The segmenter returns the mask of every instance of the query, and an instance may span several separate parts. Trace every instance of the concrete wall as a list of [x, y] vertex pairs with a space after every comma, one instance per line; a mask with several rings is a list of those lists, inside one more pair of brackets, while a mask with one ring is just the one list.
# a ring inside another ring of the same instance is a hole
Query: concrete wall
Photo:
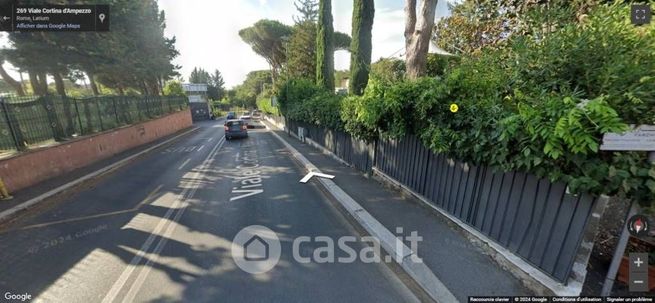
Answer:
[[190, 127], [192, 123], [190, 111], [186, 109], [160, 118], [71, 140], [57, 145], [31, 150], [6, 159], [0, 160], [0, 176], [10, 192], [16, 191], [93, 163], [129, 149], [151, 142], [157, 139], [174, 133], [180, 130]]

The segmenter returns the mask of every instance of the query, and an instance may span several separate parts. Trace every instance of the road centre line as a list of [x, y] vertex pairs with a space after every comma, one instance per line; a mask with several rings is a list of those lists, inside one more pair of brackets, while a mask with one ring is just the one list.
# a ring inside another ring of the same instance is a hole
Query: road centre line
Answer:
[[182, 170], [183, 167], [190, 162], [191, 158], [189, 158], [183, 162], [178, 168], [178, 170]]
[[[164, 235], [159, 242], [152, 253], [153, 257], [147, 260], [136, 279], [133, 283], [125, 297], [124, 297], [122, 302], [133, 302], [135, 297], [145, 281], [152, 267], [150, 266], [159, 259], [159, 256], [169, 238], [174, 231], [176, 222], [178, 222], [186, 208], [182, 208], [177, 213], [173, 219], [173, 222], [169, 223]], [[200, 184], [196, 184], [191, 190], [187, 198], [190, 199], [194, 196]], [[210, 161], [203, 165], [201, 172], [213, 163], [215, 155], [208, 158]], [[220, 140], [218, 145], [222, 145], [226, 141]], [[194, 179], [200, 174], [197, 170]], [[220, 149], [220, 147], [214, 152], [217, 153]]]
[[[153, 231], [137, 253], [132, 259], [112, 286], [102, 301], [102, 303], [109, 303], [114, 301], [129, 279], [137, 268], [137, 265], [149, 250], [155, 240], [164, 228], [169, 219], [177, 209], [178, 213], [169, 225], [171, 225], [177, 222], [186, 208], [177, 208], [182, 201], [190, 198], [195, 192], [200, 183], [196, 183], [190, 187], [183, 190], [166, 213], [163, 218], [161, 218]], [[191, 179], [197, 179], [201, 173], [209, 164], [215, 155], [220, 149], [225, 141], [223, 136], [204, 160], [200, 168], [192, 173], [194, 173]], [[158, 248], [163, 249], [163, 244], [165, 244], [166, 238], [162, 237], [154, 250]], [[134, 292], [135, 283], [128, 292], [128, 295]], [[153, 260], [148, 260], [147, 264], [151, 264]], [[185, 197], [190, 192], [189, 196]]]

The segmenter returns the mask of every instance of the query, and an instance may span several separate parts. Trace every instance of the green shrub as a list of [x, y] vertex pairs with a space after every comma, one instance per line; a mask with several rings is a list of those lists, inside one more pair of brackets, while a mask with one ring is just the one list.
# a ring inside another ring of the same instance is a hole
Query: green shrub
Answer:
[[456, 65], [459, 60], [459, 57], [451, 56], [447, 56], [436, 54], [431, 53], [427, 55], [426, 72], [426, 76], [433, 76], [431, 77], [439, 76], [443, 76], [452, 66]]
[[[489, 49], [470, 57], [463, 57], [450, 65], [440, 62], [433, 62], [438, 75], [409, 82], [373, 73], [362, 96], [349, 96], [342, 100], [328, 92], [322, 91], [310, 82], [294, 81], [287, 83], [283, 91], [288, 118], [336, 128], [343, 125], [345, 130], [353, 135], [370, 141], [378, 137], [400, 138], [415, 134], [431, 150], [467, 162], [532, 173], [538, 176], [567, 183], [571, 191], [610, 194], [621, 192], [645, 205], [652, 205], [655, 194], [655, 166], [648, 162], [646, 152], [606, 152], [598, 150], [604, 133], [625, 131], [629, 124], [655, 124], [655, 51], [655, 24], [637, 27], [629, 23], [629, 5], [612, 4], [599, 6], [583, 22], [564, 24], [544, 36], [513, 36], [504, 48]], [[392, 70], [392, 61], [373, 64], [372, 70]], [[460, 107], [455, 114], [448, 109], [453, 102]], [[338, 109], [342, 122], [332, 113]]]
[[167, 82], [163, 88], [163, 95], [170, 96], [186, 95], [185, 94], [185, 92], [180, 82], [175, 80]]
[[[398, 138], [412, 134], [417, 135], [431, 150], [465, 161], [499, 167], [505, 170], [521, 170], [567, 183], [573, 192], [582, 192], [614, 194], [621, 191], [645, 205], [652, 204], [655, 193], [655, 167], [647, 161], [645, 152], [603, 152], [598, 150], [604, 133], [625, 131], [629, 124], [655, 124], [655, 26], [634, 27], [625, 16], [629, 14], [627, 5], [614, 4], [599, 7], [581, 24], [568, 24], [542, 38], [526, 36], [514, 38], [507, 48], [488, 50], [474, 57], [463, 57], [456, 67], [446, 69], [442, 77], [421, 79], [413, 82], [370, 81], [362, 97], [348, 97], [343, 103], [341, 114], [346, 130], [356, 136], [370, 140], [378, 136]], [[453, 114], [449, 109], [451, 102], [459, 105], [459, 111]]]
[[381, 81], [392, 82], [396, 82], [400, 81], [405, 78], [405, 71], [406, 69], [405, 62], [402, 60], [394, 58], [380, 58], [379, 60], [371, 64], [371, 69], [369, 77], [371, 79], [375, 79]]
[[293, 120], [306, 122], [334, 129], [342, 129], [343, 127], [339, 114], [342, 100], [344, 96], [335, 94], [315, 85], [312, 81], [301, 79], [292, 79], [283, 84], [279, 90], [278, 100], [281, 113], [286, 117]]
[[279, 110], [277, 106], [273, 106], [272, 103], [271, 97], [267, 97], [261, 96], [257, 99], [256, 104], [258, 109], [267, 114], [278, 115], [280, 115]]
[[544, 91], [565, 94], [575, 94], [585, 99], [592, 99], [602, 96], [627, 122], [639, 124], [653, 124], [655, 120], [655, 51], [655, 24], [644, 26], [634, 26], [626, 16], [630, 16], [629, 5], [616, 4], [599, 6], [583, 23], [570, 23], [543, 39], [535, 39], [531, 37], [522, 37], [515, 39], [511, 52], [512, 60], [508, 60], [514, 75], [515, 86], [528, 93]]

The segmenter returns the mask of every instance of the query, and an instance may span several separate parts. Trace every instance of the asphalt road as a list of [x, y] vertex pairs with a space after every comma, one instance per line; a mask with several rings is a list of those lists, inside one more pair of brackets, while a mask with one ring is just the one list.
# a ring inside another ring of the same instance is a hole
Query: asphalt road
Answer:
[[[384, 264], [356, 262], [352, 263], [299, 263], [292, 258], [292, 240], [300, 236], [328, 236], [336, 241], [341, 236], [359, 236], [313, 183], [302, 184], [298, 182], [304, 174], [279, 142], [267, 130], [251, 130], [248, 139], [224, 141], [222, 123], [213, 121], [196, 124], [200, 129], [157, 150], [51, 205], [19, 220], [0, 232], [0, 290], [3, 294], [28, 294], [38, 301], [56, 302], [411, 302], [417, 299]], [[281, 259], [273, 269], [263, 274], [250, 274], [236, 266], [231, 254], [232, 240], [239, 230], [250, 225], [263, 225], [273, 230], [281, 240]], [[243, 170], [256, 164], [257, 170]], [[243, 184], [244, 177], [255, 181]]]

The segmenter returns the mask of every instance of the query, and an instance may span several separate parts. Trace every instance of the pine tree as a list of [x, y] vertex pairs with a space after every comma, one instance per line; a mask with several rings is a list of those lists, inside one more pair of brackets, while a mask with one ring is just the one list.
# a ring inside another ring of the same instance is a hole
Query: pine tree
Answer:
[[225, 94], [225, 90], [224, 86], [225, 84], [224, 80], [220, 71], [216, 69], [214, 73], [210, 76], [210, 85], [213, 89], [214, 92], [214, 96], [212, 96], [215, 100], [219, 100], [223, 98]]
[[318, 17], [318, 2], [315, 0], [299, 0], [294, 2], [295, 9], [301, 14], [298, 16], [294, 16], [293, 18], [296, 24], [300, 24], [309, 21], [315, 23]]

